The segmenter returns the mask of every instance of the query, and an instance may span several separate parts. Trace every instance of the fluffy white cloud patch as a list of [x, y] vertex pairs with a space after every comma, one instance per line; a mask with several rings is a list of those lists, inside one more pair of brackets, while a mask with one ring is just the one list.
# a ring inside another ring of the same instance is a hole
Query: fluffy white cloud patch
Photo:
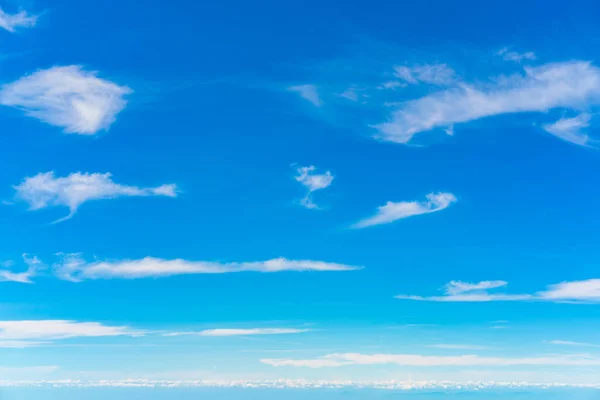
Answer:
[[25, 11], [21, 11], [15, 14], [10, 14], [6, 12], [0, 8], [0, 27], [10, 32], [15, 32], [17, 28], [26, 27], [31, 27], [35, 26], [38, 17], [30, 15]]
[[350, 271], [360, 269], [361, 267], [319, 261], [305, 260], [291, 260], [280, 258], [257, 262], [222, 263], [206, 261], [191, 261], [180, 259], [167, 260], [163, 259], [148, 257], [136, 260], [99, 261], [89, 262], [85, 261], [79, 254], [65, 255], [63, 261], [54, 266], [55, 272], [59, 278], [76, 282], [80, 281], [98, 279], [132, 279], [165, 277], [179, 275], [236, 273], [243, 272], [254, 272], [271, 273], [287, 271]]
[[488, 289], [492, 289], [505, 286], [507, 282], [499, 281], [487, 281], [471, 284], [466, 284], [462, 283], [462, 290], [453, 290], [454, 285], [451, 283], [446, 286], [446, 294], [441, 296], [430, 296], [400, 295], [395, 297], [399, 299], [410, 300], [442, 302], [480, 302], [503, 301], [527, 301], [550, 302], [573, 303], [600, 303], [600, 279], [591, 279], [587, 280], [564, 282], [557, 284], [547, 286], [545, 290], [532, 293], [518, 294], [496, 293], [490, 293]]
[[32, 177], [25, 178], [22, 183], [14, 187], [16, 191], [15, 198], [29, 204], [31, 210], [37, 210], [45, 208], [59, 206], [68, 207], [71, 213], [55, 222], [61, 222], [71, 218], [82, 204], [90, 200], [111, 199], [119, 197], [146, 196], [158, 196], [177, 197], [177, 185], [169, 184], [147, 188], [118, 184], [113, 181], [110, 173], [73, 173], [65, 177], [55, 177], [54, 172], [38, 173]]
[[600, 69], [588, 62], [573, 61], [571, 62], [551, 63], [535, 67], [526, 67], [524, 75], [518, 74], [506, 77], [499, 77], [486, 84], [472, 84], [462, 83], [453, 88], [401, 103], [391, 114], [388, 121], [375, 126], [381, 139], [398, 143], [407, 143], [417, 134], [437, 128], [443, 128], [483, 118], [506, 114], [533, 112], [544, 112], [554, 109], [580, 109], [600, 102]]
[[126, 104], [125, 96], [131, 93], [130, 89], [102, 79], [98, 78], [96, 72], [85, 71], [79, 66], [71, 66], [54, 67], [36, 72], [11, 83], [4, 85], [0, 91], [0, 104], [15, 107], [24, 111], [26, 115], [33, 117], [52, 125], [64, 128], [65, 132], [87, 135], [94, 135], [101, 130], [107, 130], [116, 119], [117, 114], [122, 111]]
[[450, 193], [431, 193], [426, 196], [426, 201], [398, 202], [388, 202], [383, 206], [378, 207], [376, 214], [373, 216], [362, 220], [351, 226], [357, 229], [378, 225], [391, 223], [395, 221], [413, 216], [440, 211], [447, 208], [453, 203], [457, 201], [456, 197]]
[[305, 207], [311, 209], [315, 209], [319, 207], [312, 201], [312, 193], [318, 190], [324, 189], [330, 186], [334, 178], [330, 171], [326, 171], [325, 173], [321, 174], [316, 173], [316, 167], [312, 166], [307, 167], [301, 167], [297, 168], [298, 175], [294, 178], [299, 182], [307, 189], [307, 195], [299, 202]]

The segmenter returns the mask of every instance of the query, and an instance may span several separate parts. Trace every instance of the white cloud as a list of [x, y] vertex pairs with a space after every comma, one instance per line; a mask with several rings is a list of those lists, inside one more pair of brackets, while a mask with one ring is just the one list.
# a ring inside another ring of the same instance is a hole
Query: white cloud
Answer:
[[63, 320], [24, 320], [22, 321], [0, 321], [0, 347], [5, 348], [24, 348], [33, 347], [50, 343], [54, 341], [72, 338], [91, 337], [124, 336], [140, 336], [145, 332], [133, 330], [125, 326], [109, 326], [94, 322], [82, 322]]
[[54, 266], [55, 272], [59, 278], [76, 282], [85, 280], [100, 279], [132, 279], [166, 277], [177, 275], [204, 274], [215, 274], [249, 272], [273, 273], [287, 271], [349, 271], [362, 268], [360, 267], [319, 261], [305, 260], [291, 260], [280, 258], [257, 262], [223, 263], [204, 261], [191, 261], [179, 259], [170, 260], [148, 257], [136, 260], [101, 261], [87, 262], [77, 254], [65, 255], [63, 261]]
[[588, 280], [565, 282], [547, 286], [546, 290], [536, 292], [532, 294], [504, 294], [488, 293], [486, 289], [490, 289], [505, 286], [506, 283], [502, 281], [493, 281], [504, 283], [501, 285], [493, 285], [489, 286], [489, 282], [482, 282], [475, 284], [464, 284], [471, 285], [471, 289], [455, 292], [449, 291], [447, 285], [446, 294], [442, 296], [433, 296], [429, 297], [409, 295], [400, 295], [395, 297], [399, 299], [410, 300], [442, 302], [480, 302], [503, 301], [526, 301], [549, 302], [576, 303], [600, 303], [600, 279], [590, 279]]
[[586, 347], [600, 347], [600, 345], [596, 344], [587, 343], [570, 341], [558, 340], [553, 340], [549, 341], [544, 341], [547, 343], [557, 345], [569, 346]]
[[[455, 81], [455, 72], [445, 64], [435, 64], [431, 65], [419, 65], [411, 67], [403, 66], [397, 66], [394, 68], [395, 72], [395, 76], [410, 84], [416, 84], [420, 82], [435, 85], [447, 85]], [[390, 88], [398, 87], [394, 84], [393, 87], [387, 87]]]
[[187, 336], [191, 335], [217, 337], [238, 336], [265, 335], [272, 335], [293, 334], [309, 332], [309, 329], [278, 328], [256, 328], [252, 329], [212, 329], [195, 332], [176, 332], [164, 334], [163, 336]]
[[450, 281], [445, 287], [447, 293], [452, 295], [466, 292], [470, 292], [491, 289], [506, 286], [508, 283], [505, 281], [484, 281], [477, 283], [467, 283], [460, 281]]
[[31, 27], [35, 26], [38, 17], [29, 15], [26, 11], [21, 11], [15, 14], [7, 14], [4, 10], [0, 9], [0, 27], [10, 32], [15, 32], [16, 28], [25, 27]]
[[55, 67], [38, 71], [28, 76], [23, 77], [15, 82], [4, 85], [0, 91], [0, 103], [7, 106], [16, 107], [24, 111], [26, 115], [33, 117], [52, 125], [64, 128], [65, 132], [89, 135], [95, 134], [101, 130], [107, 130], [115, 120], [117, 114], [126, 106], [125, 95], [132, 93], [129, 88], [120, 86], [97, 77], [95, 72], [84, 71], [80, 66], [74, 66]]
[[508, 48], [502, 48], [497, 54], [507, 61], [511, 61], [519, 63], [524, 60], [534, 60], [538, 57], [532, 52], [528, 52], [520, 53], [508, 50]]
[[520, 357], [515, 358], [503, 357], [481, 357], [477, 355], [443, 356], [430, 356], [410, 354], [378, 354], [342, 353], [333, 353], [320, 358], [303, 360], [287, 359], [262, 359], [260, 362], [277, 367], [289, 366], [294, 367], [306, 367], [311, 368], [334, 367], [349, 365], [382, 365], [391, 364], [403, 366], [421, 367], [480, 366], [493, 366], [497, 367], [512, 366], [600, 366], [600, 359], [584, 355], [567, 355]]
[[377, 87], [377, 89], [384, 90], [395, 90], [399, 88], [406, 87], [407, 85], [408, 84], [398, 81], [386, 81]]
[[[346, 388], [350, 389], [363, 388], [394, 390], [423, 390], [427, 391], [436, 390], [445, 390], [478, 391], [488, 389], [524, 389], [579, 388], [600, 389], [596, 376], [592, 376], [591, 383], [565, 382], [563, 375], [557, 377], [564, 381], [542, 383], [524, 381], [522, 372], [518, 371], [512, 377], [516, 380], [505, 380], [489, 379], [489, 375], [498, 375], [495, 371], [491, 374], [485, 374], [486, 380], [478, 379], [465, 379], [463, 374], [458, 374], [464, 379], [451, 381], [447, 380], [416, 379], [404, 380], [364, 380], [342, 379], [331, 380], [317, 379], [265, 379], [261, 380], [243, 379], [206, 379], [202, 380], [152, 379], [143, 378], [115, 380], [80, 380], [76, 379], [44, 380], [25, 379], [13, 380], [0, 380], [0, 387], [30, 387], [55, 388], [68, 387], [79, 388], [122, 387], [165, 388], [192, 388], [199, 387], [256, 388], [335, 389]], [[12, 368], [0, 367], [0, 373], [6, 372], [45, 373], [54, 372], [59, 367], [40, 367]], [[176, 375], [186, 375], [178, 371]], [[475, 374], [479, 377], [483, 374]]]
[[315, 191], [324, 189], [330, 186], [334, 178], [330, 171], [320, 174], [315, 173], [317, 167], [311, 166], [307, 167], [301, 167], [297, 168], [298, 175], [294, 178], [308, 189], [307, 195], [299, 202], [305, 207], [311, 209], [315, 209], [319, 207], [312, 201], [312, 193]]
[[441, 349], [460, 350], [486, 350], [491, 348], [487, 346], [476, 345], [460, 344], [433, 344], [435, 345], [430, 345], [426, 347]]
[[354, 102], [358, 101], [358, 95], [356, 91], [356, 88], [352, 87], [350, 87], [340, 94], [340, 97], [342, 97]]
[[305, 85], [300, 85], [288, 87], [288, 91], [294, 92], [300, 95], [304, 99], [308, 101], [317, 107], [321, 107], [323, 103], [319, 95], [318, 90], [316, 85], [310, 84], [303, 84]]
[[0, 269], [0, 282], [33, 283], [31, 279], [36, 276], [39, 270], [43, 268], [43, 265], [40, 260], [36, 257], [30, 257], [26, 254], [23, 254], [23, 259], [28, 268], [23, 272], [14, 272], [10, 270]]
[[600, 98], [600, 70], [589, 62], [573, 61], [574, 62], [552, 63], [536, 67], [525, 68], [525, 75], [515, 75], [496, 79], [493, 84], [460, 84], [458, 87], [431, 94], [421, 98], [403, 103], [392, 113], [388, 121], [375, 126], [379, 131], [379, 137], [384, 140], [400, 143], [408, 143], [416, 134], [438, 128], [445, 128], [452, 125], [503, 114], [530, 112], [545, 112], [552, 109], [562, 108], [567, 109], [579, 109], [598, 102]]
[[418, 215], [441, 211], [457, 201], [456, 197], [450, 193], [431, 193], [426, 196], [427, 200], [422, 202], [415, 201], [409, 202], [387, 202], [386, 205], [378, 207], [377, 213], [373, 216], [355, 223], [352, 227], [357, 229], [383, 224], [387, 224], [405, 218]]
[[66, 177], [55, 178], [54, 172], [38, 173], [32, 177], [25, 178], [23, 182], [14, 188], [16, 192], [15, 198], [27, 202], [32, 210], [37, 210], [49, 207], [58, 206], [68, 207], [70, 212], [67, 216], [54, 222], [60, 222], [71, 218], [76, 212], [80, 205], [88, 201], [121, 197], [142, 196], [158, 196], [177, 197], [177, 187], [173, 183], [151, 188], [143, 188], [118, 184], [113, 181], [110, 173], [73, 173]]
[[561, 139], [571, 143], [583, 146], [587, 145], [590, 138], [587, 134], [580, 132], [585, 128], [589, 127], [590, 115], [586, 113], [583, 113], [573, 118], [562, 118], [551, 124], [546, 124], [542, 126], [546, 131]]

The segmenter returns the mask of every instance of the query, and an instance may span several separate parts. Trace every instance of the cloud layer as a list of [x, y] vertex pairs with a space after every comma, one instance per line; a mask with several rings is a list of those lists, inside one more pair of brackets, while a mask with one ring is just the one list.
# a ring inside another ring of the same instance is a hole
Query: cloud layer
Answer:
[[167, 184], [152, 188], [143, 188], [118, 184], [113, 181], [110, 173], [73, 173], [65, 177], [56, 178], [52, 171], [25, 178], [22, 183], [14, 187], [16, 191], [15, 198], [24, 201], [29, 204], [31, 210], [37, 210], [49, 207], [59, 206], [68, 207], [71, 213], [55, 222], [60, 222], [71, 218], [82, 204], [88, 201], [121, 197], [144, 196], [158, 196], [177, 197], [177, 187], [173, 184]]
[[526, 301], [549, 302], [580, 303], [600, 303], [600, 279], [591, 279], [587, 280], [564, 282], [547, 286], [545, 290], [529, 294], [490, 293], [488, 290], [505, 286], [507, 283], [503, 281], [486, 281], [473, 284], [453, 281], [446, 286], [446, 294], [441, 296], [425, 296], [403, 295], [396, 296], [396, 298], [406, 300], [428, 301], [437, 302], [480, 302], [503, 301]]
[[453, 203], [457, 201], [455, 196], [450, 193], [431, 193], [426, 196], [426, 201], [420, 202], [416, 201], [408, 202], [387, 202], [386, 205], [378, 207], [377, 212], [374, 216], [364, 219], [352, 225], [352, 228], [358, 229], [378, 225], [391, 223], [398, 220], [413, 216], [440, 211], [448, 207]]
[[11, 83], [4, 85], [0, 91], [0, 104], [15, 107], [24, 111], [26, 115], [36, 118], [49, 124], [63, 128], [66, 133], [73, 133], [87, 135], [92, 135], [102, 130], [107, 130], [115, 120], [117, 115], [126, 105], [125, 96], [131, 93], [130, 89], [97, 77], [95, 72], [84, 71], [80, 66], [73, 66], [54, 67], [36, 72]]

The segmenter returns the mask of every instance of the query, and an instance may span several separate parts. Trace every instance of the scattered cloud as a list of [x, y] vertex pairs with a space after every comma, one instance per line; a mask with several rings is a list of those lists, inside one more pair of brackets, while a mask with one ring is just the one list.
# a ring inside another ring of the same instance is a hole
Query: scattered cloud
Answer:
[[407, 83], [402, 82], [394, 80], [390, 81], [387, 81], [378, 86], [377, 89], [382, 90], [395, 90], [399, 88], [407, 87]]
[[536, 55], [532, 52], [528, 52], [520, 53], [511, 51], [507, 48], [502, 48], [497, 54], [507, 61], [511, 61], [519, 63], [525, 60], [536, 60]]
[[463, 344], [435, 344], [433, 345], [428, 345], [427, 347], [440, 349], [459, 350], [486, 350], [491, 348], [488, 346], [475, 345]]
[[129, 88], [117, 85], [109, 81], [98, 78], [96, 72], [85, 71], [79, 66], [70, 66], [54, 67], [36, 72], [11, 83], [4, 85], [0, 91], [0, 104], [15, 107], [24, 111], [26, 115], [36, 118], [51, 125], [63, 128], [65, 132], [86, 135], [93, 135], [102, 130], [107, 130], [116, 119], [117, 114], [125, 108], [126, 102], [124, 97], [132, 92]]
[[355, 87], [350, 87], [340, 94], [341, 95], [339, 96], [344, 98], [355, 102], [358, 101], [358, 95]]
[[212, 329], [195, 332], [176, 332], [164, 334], [163, 336], [187, 336], [191, 335], [216, 337], [239, 336], [264, 335], [272, 335], [293, 334], [309, 332], [309, 329], [276, 328], [256, 328], [252, 329]]
[[542, 126], [547, 132], [565, 141], [582, 146], [587, 145], [590, 139], [588, 135], [582, 132], [583, 129], [589, 127], [591, 116], [585, 112], [573, 118], [562, 118], [551, 124], [546, 124]]
[[96, 322], [81, 322], [65, 320], [23, 320], [19, 321], [0, 321], [0, 347], [9, 348], [7, 347], [20, 348], [33, 347], [59, 340], [74, 338], [91, 337], [134, 336], [140, 336], [144, 334], [144, 331], [133, 330], [125, 326], [109, 326]]
[[579, 342], [570, 341], [558, 340], [552, 340], [548, 341], [544, 342], [547, 343], [555, 345], [569, 346], [586, 347], [600, 347], [600, 345], [599, 344], [595, 344]]
[[304, 99], [308, 101], [317, 107], [321, 107], [323, 104], [318, 92], [317, 86], [312, 84], [303, 84], [305, 85], [300, 85], [288, 87], [288, 91], [294, 92], [300, 95]]
[[402, 295], [396, 296], [396, 298], [406, 300], [430, 301], [437, 302], [480, 302], [503, 301], [526, 301], [549, 302], [576, 303], [600, 303], [600, 279], [590, 279], [588, 280], [564, 282], [547, 286], [545, 290], [529, 294], [520, 294], [488, 293], [489, 289], [505, 286], [506, 282], [500, 281], [491, 281], [504, 284], [500, 285], [490, 285], [489, 281], [482, 282], [474, 284], [463, 284], [466, 290], [458, 291], [447, 290], [454, 287], [450, 284], [446, 286], [446, 294], [441, 296], [433, 296], [429, 297], [408, 295]]
[[14, 272], [10, 270], [4, 269], [0, 269], [0, 282], [9, 282], [26, 283], [30, 284], [33, 283], [31, 279], [36, 276], [39, 271], [44, 267], [40, 260], [36, 257], [30, 257], [26, 254], [23, 254], [23, 260], [27, 266], [27, 270], [23, 272]]
[[497, 115], [530, 112], [545, 112], [556, 108], [571, 109], [579, 109], [600, 100], [600, 69], [588, 62], [573, 61], [547, 64], [536, 67], [526, 67], [524, 75], [518, 74], [507, 77], [501, 77], [488, 84], [472, 84], [462, 83], [456, 87], [427, 95], [418, 99], [405, 102], [392, 111], [388, 121], [374, 126], [379, 132], [378, 138], [398, 143], [408, 143], [416, 134], [438, 128], [445, 128], [454, 125]]
[[484, 281], [477, 283], [468, 283], [460, 281], [450, 281], [445, 287], [447, 293], [452, 295], [469, 292], [492, 289], [505, 286], [508, 284], [506, 281]]
[[30, 15], [25, 11], [21, 11], [15, 14], [9, 14], [0, 8], [0, 28], [2, 28], [9, 32], [14, 33], [17, 28], [26, 27], [31, 27], [35, 26], [38, 18], [39, 17]]
[[300, 202], [300, 204], [309, 209], [315, 209], [319, 207], [312, 201], [312, 193], [315, 191], [324, 189], [330, 186], [334, 178], [330, 171], [320, 174], [315, 173], [317, 167], [311, 166], [307, 167], [301, 167], [297, 168], [298, 175], [294, 178], [299, 182], [306, 187], [308, 191], [305, 197]]
[[61, 279], [77, 282], [86, 280], [103, 279], [133, 279], [165, 277], [179, 275], [204, 274], [217, 274], [247, 272], [254, 272], [271, 273], [287, 271], [350, 271], [360, 269], [361, 267], [319, 261], [305, 260], [291, 260], [280, 258], [257, 262], [223, 263], [204, 261], [191, 261], [179, 259], [170, 260], [148, 257], [136, 260], [99, 261], [87, 262], [78, 254], [64, 255], [64, 259], [54, 266], [55, 273]]
[[31, 210], [37, 210], [50, 207], [59, 206], [69, 207], [70, 212], [66, 217], [59, 219], [55, 223], [64, 221], [71, 218], [82, 204], [88, 201], [121, 197], [142, 196], [158, 196], [177, 197], [177, 187], [173, 183], [151, 188], [143, 188], [118, 184], [113, 181], [110, 173], [73, 173], [66, 177], [56, 178], [52, 171], [25, 178], [22, 183], [14, 187], [16, 191], [15, 199], [24, 201], [29, 204]]
[[408, 217], [440, 211], [446, 208], [458, 200], [452, 193], [431, 193], [426, 196], [427, 200], [422, 202], [417, 201], [407, 202], [387, 202], [386, 205], [378, 207], [377, 213], [373, 216], [360, 221], [351, 226], [352, 228], [359, 229], [377, 225], [386, 224]]
[[456, 79], [455, 72], [445, 64], [434, 64], [432, 65], [419, 65], [411, 67], [403, 66], [397, 66], [394, 68], [396, 77], [409, 84], [425, 83], [428, 84], [444, 86], [453, 83]]
[[421, 367], [460, 366], [526, 366], [600, 366], [600, 359], [585, 355], [565, 355], [522, 357], [513, 358], [505, 357], [483, 357], [476, 355], [444, 356], [431, 356], [408, 354], [378, 354], [342, 353], [333, 353], [320, 358], [303, 360], [287, 359], [261, 359], [262, 363], [278, 367], [286, 367], [284, 366], [313, 368], [336, 367], [350, 365], [382, 365], [391, 364], [403, 366]]

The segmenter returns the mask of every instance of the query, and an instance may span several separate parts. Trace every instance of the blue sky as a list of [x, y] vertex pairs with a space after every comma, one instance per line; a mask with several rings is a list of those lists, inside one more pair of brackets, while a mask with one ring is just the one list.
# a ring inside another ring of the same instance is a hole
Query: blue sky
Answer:
[[600, 64], [597, 2], [521, 2], [518, 11], [502, 2], [354, 2], [341, 6], [333, 2], [169, 2], [99, 2], [16, 0], [0, 2], [1, 67], [0, 110], [4, 172], [0, 184], [0, 381], [77, 379], [89, 381], [134, 379], [215, 380], [319, 379], [326, 380], [527, 380], [533, 382], [596, 383], [600, 367], [600, 276], [597, 270], [600, 190], [594, 179], [599, 163]]

